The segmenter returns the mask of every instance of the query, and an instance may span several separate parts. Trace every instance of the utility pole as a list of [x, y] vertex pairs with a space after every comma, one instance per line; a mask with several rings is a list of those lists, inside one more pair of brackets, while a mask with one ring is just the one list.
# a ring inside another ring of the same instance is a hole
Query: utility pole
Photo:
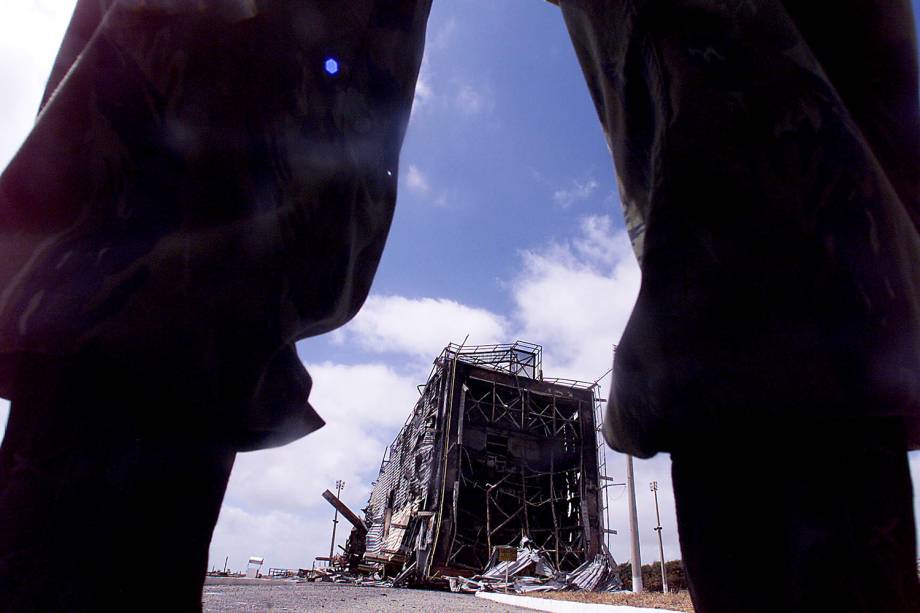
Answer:
[[[632, 456], [626, 454], [626, 482], [629, 528], [630, 532], [630, 559], [631, 563], [633, 592], [638, 593], [643, 591], [643, 583], [641, 571], [641, 558], [639, 542], [637, 509]], [[616, 383], [614, 373], [617, 346], [613, 344], [613, 363], [610, 370], [611, 374], [611, 397], [616, 388]]]
[[626, 455], [626, 463], [627, 503], [629, 508], [630, 548], [631, 556], [632, 580], [633, 592], [638, 593], [643, 591], [643, 584], [641, 570], [641, 559], [639, 541], [638, 524], [635, 489], [633, 470], [633, 459], [631, 455]]
[[662, 529], [660, 522], [660, 518], [657, 494], [658, 488], [657, 480], [650, 483], [650, 489], [654, 495], [656, 515], [657, 525], [654, 529], [658, 534], [659, 546], [660, 551], [661, 569], [662, 587], [663, 593], [667, 593], [668, 589], [665, 566], [665, 561], [663, 548]]
[[[334, 553], [336, 529], [338, 521], [338, 508], [336, 508], [334, 516], [332, 534], [332, 539], [330, 547], [329, 560], [329, 565], [332, 566], [333, 555]], [[345, 482], [341, 480], [336, 480], [336, 498], [340, 500], [340, 493], [345, 485]]]

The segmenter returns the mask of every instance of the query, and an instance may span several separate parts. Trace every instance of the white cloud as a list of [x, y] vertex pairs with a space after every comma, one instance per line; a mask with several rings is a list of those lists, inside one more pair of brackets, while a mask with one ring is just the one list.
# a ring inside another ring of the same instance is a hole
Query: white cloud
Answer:
[[569, 241], [553, 243], [538, 249], [520, 252], [521, 268], [509, 284], [514, 309], [506, 315], [440, 298], [372, 295], [353, 321], [336, 333], [337, 342], [354, 341], [365, 350], [377, 353], [403, 353], [429, 360], [433, 359], [448, 341], [460, 341], [469, 333], [471, 344], [503, 342], [519, 338], [543, 344], [546, 348], [545, 360], [548, 375], [584, 379], [601, 375], [610, 366], [612, 345], [621, 336], [638, 292], [640, 275], [626, 232], [616, 229], [608, 216], [583, 217], [580, 234]]
[[[404, 376], [381, 364], [346, 365], [322, 363], [315, 365], [306, 365], [315, 383], [309, 401], [327, 422], [326, 426], [310, 436], [284, 447], [240, 455], [231, 480], [235, 485], [233, 490], [255, 508], [305, 509], [323, 502], [316, 498], [328, 484], [327, 476], [339, 471], [349, 472], [334, 477], [354, 480], [357, 473], [378, 462], [383, 450], [382, 446], [403, 423], [417, 396], [416, 386], [426, 373], [421, 372], [416, 376]], [[293, 481], [302, 484], [294, 491], [287, 491]], [[309, 474], [304, 474], [304, 466], [310, 466]], [[345, 440], [352, 441], [353, 445], [341, 445]]]
[[[332, 508], [329, 504], [329, 518], [322, 513], [315, 513], [309, 516], [278, 511], [252, 513], [226, 502], [221, 508], [220, 517], [214, 532], [210, 549], [209, 568], [223, 569], [226, 560], [228, 570], [245, 572], [249, 556], [263, 557], [265, 561], [262, 571], [267, 574], [269, 568], [310, 568], [315, 557], [328, 555], [331, 533]], [[349, 531], [349, 523], [340, 521], [336, 536], [337, 543], [342, 544], [344, 540], [337, 537]]]
[[614, 231], [608, 216], [584, 218], [580, 237], [566, 243], [550, 245], [540, 251], [526, 251], [522, 253], [523, 268], [512, 284], [515, 312], [514, 317], [520, 328], [518, 337], [543, 344], [547, 349], [544, 358], [547, 375], [590, 380], [604, 373], [610, 366], [612, 346], [620, 338], [638, 293], [640, 274], [625, 231]]
[[425, 196], [430, 191], [430, 187], [427, 178], [417, 166], [410, 164], [406, 176], [406, 186], [412, 191]]
[[428, 50], [426, 49], [420, 68], [415, 90], [412, 109], [411, 110], [410, 121], [415, 118], [418, 113], [424, 109], [429, 107], [436, 98], [435, 92], [432, 85], [433, 78], [433, 74], [430, 63]]
[[5, 167], [33, 125], [45, 84], [76, 0], [18, 0], [0, 4], [0, 79], [3, 83], [4, 92], [0, 99], [0, 168]]
[[574, 180], [570, 187], [557, 189], [553, 194], [553, 200], [559, 206], [566, 208], [570, 206], [576, 202], [588, 199], [596, 190], [599, 186], [598, 182], [592, 178], [582, 181]]
[[494, 106], [494, 100], [490, 93], [486, 90], [480, 89], [475, 87], [469, 83], [463, 83], [459, 85], [455, 99], [455, 107], [463, 114], [469, 116], [491, 111]]
[[429, 36], [426, 43], [423, 57], [416, 85], [412, 110], [410, 119], [414, 119], [419, 113], [430, 108], [438, 100], [433, 84], [435, 77], [431, 62], [432, 55], [437, 56], [449, 46], [454, 36], [456, 28], [456, 20], [451, 18], [438, 30]]
[[420, 108], [429, 102], [433, 98], [434, 94], [430, 84], [430, 77], [422, 72], [419, 76], [416, 86], [414, 104], [414, 108]]
[[407, 189], [416, 195], [419, 200], [439, 208], [443, 208], [449, 205], [449, 199], [448, 191], [444, 190], [435, 191], [432, 187], [427, 175], [417, 166], [410, 163], [403, 182]]
[[[383, 364], [346, 365], [321, 363], [306, 365], [314, 380], [310, 402], [328, 423], [325, 427], [305, 438], [283, 447], [238, 455], [211, 547], [211, 565], [222, 566], [225, 555], [241, 561], [248, 555], [264, 556], [268, 565], [279, 567], [309, 567], [314, 556], [328, 554], [332, 508], [320, 495], [340, 478], [347, 483], [341, 497], [357, 514], [365, 506], [385, 448], [399, 431], [418, 396], [416, 385], [424, 382], [425, 370], [402, 376]], [[336, 541], [342, 545], [350, 530], [348, 522], [340, 522]]]
[[398, 296], [384, 296], [374, 295], [369, 298], [360, 312], [343, 330], [347, 338], [355, 339], [366, 351], [406, 353], [429, 363], [449, 341], [460, 342], [469, 333], [470, 344], [485, 344], [504, 341], [508, 331], [508, 324], [504, 318], [485, 309], [467, 306], [448, 299], [420, 298], [415, 299]]

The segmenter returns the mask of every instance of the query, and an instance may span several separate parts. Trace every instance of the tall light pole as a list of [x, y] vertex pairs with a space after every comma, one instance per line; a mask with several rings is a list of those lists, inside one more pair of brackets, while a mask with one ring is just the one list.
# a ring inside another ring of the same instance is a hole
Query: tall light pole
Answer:
[[[336, 529], [338, 521], [338, 508], [336, 508], [334, 516], [332, 534], [332, 539], [330, 547], [329, 560], [329, 565], [332, 566], [335, 542]], [[346, 483], [342, 480], [336, 480], [336, 498], [340, 500], [340, 493]]]
[[629, 508], [629, 528], [630, 528], [632, 580], [633, 592], [638, 593], [643, 591], [643, 583], [641, 571], [641, 557], [639, 543], [638, 524], [634, 478], [633, 473], [633, 459], [631, 455], [626, 455], [626, 464], [627, 503]]
[[668, 588], [666, 576], [664, 552], [663, 551], [662, 528], [660, 522], [660, 518], [657, 494], [658, 488], [657, 480], [650, 483], [650, 489], [654, 495], [656, 514], [657, 525], [654, 529], [658, 534], [661, 565], [662, 589], [664, 594], [668, 592]]

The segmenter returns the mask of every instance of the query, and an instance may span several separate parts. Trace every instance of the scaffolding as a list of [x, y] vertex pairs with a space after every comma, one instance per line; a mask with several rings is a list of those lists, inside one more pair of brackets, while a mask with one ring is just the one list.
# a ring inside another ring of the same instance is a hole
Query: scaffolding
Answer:
[[403, 428], [386, 450], [364, 515], [367, 532], [363, 552], [354, 552], [366, 564], [376, 564], [389, 574], [425, 582], [448, 576], [476, 574], [486, 567], [494, 546], [516, 546], [525, 535], [547, 554], [558, 570], [572, 570], [606, 550], [604, 542], [608, 529], [605, 456], [599, 444], [600, 402], [597, 397], [597, 384], [565, 379], [543, 379], [541, 346], [520, 341], [510, 344], [467, 346], [450, 343], [435, 360], [429, 377]]

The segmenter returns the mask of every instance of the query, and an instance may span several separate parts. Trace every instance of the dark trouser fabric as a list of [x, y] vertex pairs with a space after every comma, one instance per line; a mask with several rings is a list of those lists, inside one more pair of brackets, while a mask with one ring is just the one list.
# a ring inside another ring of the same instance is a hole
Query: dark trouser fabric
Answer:
[[236, 453], [228, 444], [215, 441], [205, 430], [207, 425], [194, 420], [162, 428], [160, 414], [192, 412], [196, 407], [182, 406], [179, 398], [170, 399], [173, 406], [163, 406], [146, 382], [128, 377], [125, 369], [85, 354], [68, 361], [33, 358], [21, 364], [23, 380], [43, 382], [41, 386], [29, 385], [13, 398], [19, 410], [12, 414], [0, 455], [0, 611], [14, 613], [70, 611], [199, 611], [210, 540]]
[[917, 581], [912, 491], [902, 423], [885, 418], [845, 424], [838, 428], [818, 428], [764, 434], [756, 441], [730, 443], [731, 451], [710, 453], [703, 449], [672, 454], [672, 470], [682, 554], [696, 610], [706, 613], [829, 611], [840, 613], [864, 613], [920, 611], [920, 588]]
[[644, 458], [671, 451], [682, 549], [697, 611], [913, 611], [918, 603], [915, 539], [906, 451], [920, 446], [920, 233], [920, 105], [918, 101], [917, 50], [911, 6], [907, 0], [850, 0], [832, 5], [803, 0], [559, 0], [565, 20], [613, 154], [627, 226], [643, 274], [638, 300], [617, 349], [604, 426], [606, 439], [616, 449]]
[[563, 0], [563, 13], [614, 156], [627, 227], [641, 265], [642, 282], [636, 304], [617, 349], [604, 433], [615, 448], [642, 457], [680, 448], [684, 439], [740, 437], [764, 424], [891, 414], [920, 419], [920, 232], [920, 106], [918, 102], [917, 51], [910, 5], [906, 0], [854, 0], [835, 4], [831, 22], [824, 4], [799, 0]]
[[311, 382], [295, 350], [295, 341], [333, 330], [355, 315], [369, 292], [394, 212], [401, 143], [407, 126], [422, 54], [430, 0], [253, 1], [249, 0], [79, 0], [48, 84], [45, 103], [29, 136], [0, 177], [0, 395], [9, 398], [20, 354], [71, 356], [90, 349], [133, 365], [136, 371], [181, 392], [215, 423], [229, 426], [238, 451], [279, 446], [308, 434], [324, 424], [308, 402]]
[[0, 396], [12, 399], [10, 422], [0, 449], [0, 611], [198, 610], [210, 539], [236, 452], [278, 446], [308, 434], [324, 423], [307, 401], [312, 383], [296, 353], [294, 341], [332, 330], [352, 318], [366, 298], [383, 249], [395, 205], [400, 153], [422, 56], [430, 0], [274, 0], [79, 0], [54, 68], [35, 127], [0, 177]]

